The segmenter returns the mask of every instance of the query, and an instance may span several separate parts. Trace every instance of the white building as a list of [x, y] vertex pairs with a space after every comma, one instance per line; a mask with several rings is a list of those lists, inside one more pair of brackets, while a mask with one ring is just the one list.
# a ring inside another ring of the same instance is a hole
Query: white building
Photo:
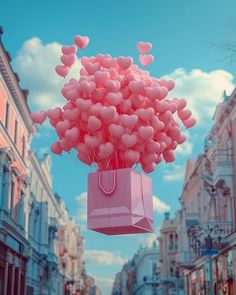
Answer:
[[134, 259], [134, 261], [136, 272], [136, 284], [134, 290], [134, 294], [137, 295], [153, 295], [158, 294], [157, 292], [157, 288], [159, 284], [160, 280], [159, 275], [160, 271], [159, 266], [159, 250], [156, 242], [153, 242], [153, 243], [152, 247], [140, 247]]
[[39, 161], [34, 152], [30, 152], [30, 159], [29, 171], [30, 195], [26, 198], [25, 209], [26, 214], [25, 219], [26, 232], [31, 247], [31, 255], [29, 258], [27, 272], [27, 295], [35, 294], [50, 295], [70, 294], [75, 293], [76, 289], [82, 287], [81, 276], [83, 265], [82, 261], [83, 249], [83, 240], [79, 228], [76, 226], [74, 221], [70, 219], [64, 204], [57, 195], [56, 197], [52, 191], [51, 166], [51, 158], [47, 155], [43, 160]]

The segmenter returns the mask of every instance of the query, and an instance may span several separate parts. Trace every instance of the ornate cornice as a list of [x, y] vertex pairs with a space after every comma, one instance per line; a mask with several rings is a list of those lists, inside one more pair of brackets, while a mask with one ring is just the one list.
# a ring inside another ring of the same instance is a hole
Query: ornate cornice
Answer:
[[26, 127], [29, 133], [35, 133], [37, 129], [35, 125], [32, 121], [30, 115], [30, 111], [25, 98], [25, 94], [22, 90], [19, 85], [19, 80], [18, 76], [14, 73], [11, 67], [7, 52], [6, 51], [1, 41], [0, 42], [0, 54], [0, 72], [17, 107], [18, 108]]

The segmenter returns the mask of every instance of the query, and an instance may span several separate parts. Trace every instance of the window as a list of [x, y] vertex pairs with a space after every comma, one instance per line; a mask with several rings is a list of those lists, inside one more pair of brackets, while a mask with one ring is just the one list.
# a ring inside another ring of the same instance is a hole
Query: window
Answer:
[[14, 201], [15, 189], [15, 183], [13, 180], [11, 183], [11, 196], [9, 200], [9, 208], [10, 210], [12, 216], [13, 214]]
[[18, 123], [16, 119], [15, 121], [15, 128], [14, 139], [14, 143], [17, 144], [18, 130]]
[[9, 170], [5, 167], [7, 166], [3, 166], [3, 173], [2, 180], [1, 197], [2, 201], [1, 202], [0, 207], [5, 208], [7, 208], [8, 200], [9, 184]]
[[8, 129], [9, 121], [9, 104], [7, 101], [6, 105], [5, 116], [5, 128]]
[[25, 136], [23, 136], [22, 139], [22, 158], [25, 159]]

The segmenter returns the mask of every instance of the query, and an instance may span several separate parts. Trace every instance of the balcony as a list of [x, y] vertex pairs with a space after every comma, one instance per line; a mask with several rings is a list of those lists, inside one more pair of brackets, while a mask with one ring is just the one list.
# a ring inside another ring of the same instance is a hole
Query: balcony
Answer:
[[49, 229], [50, 229], [55, 232], [57, 232], [58, 226], [57, 219], [54, 217], [50, 217], [49, 220]]
[[9, 232], [14, 232], [12, 233], [18, 236], [25, 237], [25, 233], [24, 228], [15, 221], [11, 216], [9, 211], [5, 209], [0, 209], [0, 227], [6, 231]]
[[232, 159], [232, 149], [229, 150], [225, 149], [214, 149], [211, 154], [210, 157], [211, 165], [211, 169], [213, 173], [213, 180], [215, 181], [220, 178], [227, 176], [229, 176], [233, 174]]
[[49, 264], [54, 267], [57, 267], [58, 262], [57, 259], [57, 255], [56, 257], [55, 253], [49, 252], [48, 256], [48, 260], [47, 258]]
[[169, 245], [169, 252], [177, 252], [178, 250], [178, 245], [177, 244], [173, 245], [175, 244], [171, 245], [173, 244]]
[[188, 251], [180, 251], [182, 252], [178, 252], [177, 261], [178, 264], [183, 268], [190, 269], [194, 267], [195, 261], [197, 257], [196, 253], [195, 253]]
[[199, 223], [200, 216], [199, 213], [193, 212], [186, 212], [185, 217], [185, 222], [187, 227], [190, 227], [198, 225]]
[[224, 237], [232, 233], [233, 231], [233, 223], [231, 222], [226, 222], [216, 221], [214, 222], [208, 222], [204, 224], [204, 228], [209, 228], [210, 231], [211, 229], [211, 235], [213, 238], [217, 238], [219, 236]]

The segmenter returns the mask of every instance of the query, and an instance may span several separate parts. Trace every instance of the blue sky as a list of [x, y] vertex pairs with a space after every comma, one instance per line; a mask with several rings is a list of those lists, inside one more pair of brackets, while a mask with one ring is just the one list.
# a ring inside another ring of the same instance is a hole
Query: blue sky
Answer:
[[[235, 16], [236, 2], [232, 0], [223, 2], [218, 0], [206, 1], [159, 1], [155, 0], [137, 1], [132, 0], [114, 1], [103, 0], [97, 1], [16, 1], [8, 0], [1, 9], [0, 23], [4, 28], [4, 35], [3, 39], [5, 46], [12, 56], [14, 69], [19, 73], [22, 86], [28, 88], [31, 94], [29, 100], [30, 105], [33, 110], [50, 106], [60, 98], [60, 82], [53, 71], [48, 71], [45, 79], [45, 68], [50, 64], [51, 69], [55, 67], [59, 54], [59, 44], [71, 44], [75, 34], [88, 35], [91, 41], [85, 53], [87, 56], [102, 53], [109, 53], [114, 56], [125, 55], [132, 55], [137, 62], [138, 53], [136, 49], [136, 43], [141, 40], [152, 42], [153, 46], [152, 52], [155, 56], [156, 60], [149, 68], [151, 75], [159, 77], [166, 76], [175, 80], [177, 85], [174, 95], [187, 98], [198, 119], [198, 125], [188, 132], [189, 136], [188, 142], [177, 154], [176, 164], [160, 165], [152, 175], [154, 193], [164, 204], [156, 203], [155, 220], [155, 229], [161, 225], [166, 205], [170, 206], [172, 215], [179, 206], [178, 201], [183, 181], [183, 175], [186, 159], [196, 157], [202, 150], [204, 136], [210, 128], [213, 111], [224, 89], [231, 91], [235, 82], [233, 75], [236, 66], [224, 59], [226, 53], [209, 44], [213, 43], [221, 44], [225, 41], [235, 40], [236, 20]], [[96, 276], [98, 284], [102, 287], [104, 295], [109, 295], [111, 281], [125, 259], [132, 256], [138, 248], [140, 241], [150, 242], [154, 235], [141, 235], [122, 237], [109, 237], [84, 230], [86, 252], [87, 271]], [[75, 153], [61, 157], [53, 156], [53, 170], [54, 188], [65, 202], [71, 215], [77, 217], [79, 222], [84, 228], [84, 223], [81, 219], [85, 197], [82, 193], [87, 191], [87, 174], [92, 170], [76, 160]], [[56, 137], [47, 126], [39, 129], [40, 133], [35, 138], [32, 145], [37, 151], [39, 155], [48, 151], [48, 147]], [[30, 63], [28, 57], [32, 58]]]

